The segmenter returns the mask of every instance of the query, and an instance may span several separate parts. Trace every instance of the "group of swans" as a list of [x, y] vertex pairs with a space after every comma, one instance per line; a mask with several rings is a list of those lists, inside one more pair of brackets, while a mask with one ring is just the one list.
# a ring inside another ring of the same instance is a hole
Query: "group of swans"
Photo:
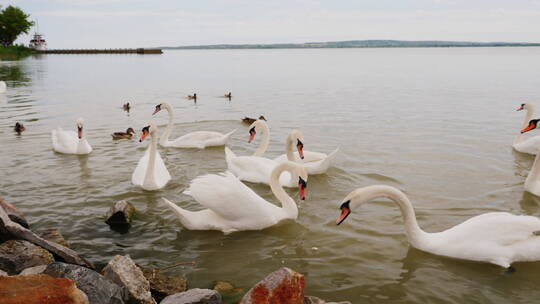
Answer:
[[[285, 145], [286, 154], [280, 156], [274, 159], [265, 158], [263, 156], [267, 149], [269, 144], [270, 132], [268, 126], [264, 120], [257, 120], [249, 126], [249, 136], [248, 144], [253, 140], [258, 132], [262, 133], [261, 143], [252, 156], [237, 156], [227, 147], [225, 147], [226, 161], [228, 166], [228, 170], [241, 180], [256, 183], [270, 184], [270, 178], [272, 170], [280, 163], [291, 162], [301, 165], [311, 175], [321, 174], [325, 173], [330, 166], [338, 150], [338, 148], [329, 155], [323, 153], [304, 151], [304, 137], [302, 132], [298, 130], [292, 130], [287, 137]], [[295, 187], [297, 178], [288, 172], [283, 172], [279, 179], [280, 185], [287, 187]], [[297, 152], [292, 152], [296, 145]]]
[[[400, 209], [404, 222], [405, 230], [409, 244], [417, 249], [440, 256], [489, 263], [510, 269], [513, 262], [528, 262], [540, 260], [540, 219], [534, 216], [516, 215], [505, 212], [489, 212], [471, 218], [462, 223], [441, 232], [429, 233], [422, 230], [418, 225], [413, 206], [404, 193], [393, 187], [381, 185], [377, 185], [356, 189], [346, 196], [340, 205], [341, 212], [336, 221], [338, 226], [350, 215], [351, 211], [370, 201], [380, 198], [386, 198], [394, 202]], [[524, 103], [516, 111], [527, 110], [526, 116], [519, 135], [514, 139], [513, 148], [521, 153], [536, 154], [535, 161], [525, 182], [525, 190], [540, 196], [540, 163], [538, 150], [540, 146], [540, 136], [524, 139], [524, 133], [537, 128], [540, 119], [531, 120], [534, 108], [532, 104]]]
[[536, 155], [534, 162], [524, 184], [524, 189], [528, 192], [540, 197], [540, 165], [539, 154], [538, 152], [540, 148], [540, 136], [535, 136], [524, 139], [525, 133], [533, 130], [538, 127], [540, 119], [532, 119], [534, 111], [534, 106], [528, 102], [520, 105], [517, 111], [526, 110], [526, 115], [520, 132], [516, 137], [513, 144], [513, 147], [516, 151], [529, 154]]

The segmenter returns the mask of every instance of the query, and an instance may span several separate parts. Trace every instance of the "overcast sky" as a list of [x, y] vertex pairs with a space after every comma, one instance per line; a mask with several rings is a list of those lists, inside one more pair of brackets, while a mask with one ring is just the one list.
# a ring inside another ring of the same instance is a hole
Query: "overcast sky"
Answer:
[[[327, 0], [289, 0], [283, 1], [261, 0], [40, 0], [4, 0], [1, 4], [18, 6], [31, 15], [32, 19], [38, 20], [40, 29], [45, 35], [49, 48], [76, 48], [176, 46], [185, 45], [232, 43], [267, 43], [354, 40], [377, 39], [536, 42], [540, 41], [540, 0]], [[22, 43], [28, 43], [29, 37], [18, 39]]]

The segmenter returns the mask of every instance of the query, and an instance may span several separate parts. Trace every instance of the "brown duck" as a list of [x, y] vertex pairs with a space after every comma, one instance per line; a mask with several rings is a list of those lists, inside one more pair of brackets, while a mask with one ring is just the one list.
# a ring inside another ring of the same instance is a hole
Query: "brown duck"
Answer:
[[[257, 119], [247, 117], [243, 117], [245, 118], [242, 118], [242, 122], [246, 124], [251, 124], [257, 120]], [[267, 120], [262, 114], [258, 119], [262, 120], [267, 121]]]
[[131, 127], [127, 129], [126, 132], [116, 132], [112, 134], [111, 135], [113, 139], [113, 140], [126, 139], [131, 139], [133, 135], [134, 133], [135, 135], [135, 132]]
[[22, 132], [26, 130], [26, 129], [23, 124], [22, 124], [18, 122], [17, 121], [14, 127], [14, 130], [17, 134], [21, 134]]

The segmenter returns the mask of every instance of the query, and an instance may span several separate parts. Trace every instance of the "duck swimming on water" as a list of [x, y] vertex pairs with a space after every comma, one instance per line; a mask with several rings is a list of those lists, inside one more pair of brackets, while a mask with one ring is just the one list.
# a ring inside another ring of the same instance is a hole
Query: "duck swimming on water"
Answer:
[[123, 110], [129, 112], [130, 110], [130, 103], [128, 102], [125, 104], [123, 104]]
[[193, 100], [195, 100], [196, 102], [197, 96], [195, 92], [193, 95], [188, 95], [187, 98]]
[[22, 132], [26, 130], [26, 129], [23, 124], [22, 124], [18, 122], [17, 121], [14, 127], [14, 130], [17, 134], [21, 134]]
[[113, 140], [126, 139], [131, 139], [134, 133], [136, 132], [130, 127], [125, 131], [127, 132], [116, 132], [112, 134], [111, 135], [113, 139]]
[[[254, 119], [255, 118], [245, 117], [243, 119], [242, 117], [242, 122], [246, 124], [250, 124], [254, 123], [257, 119]], [[267, 121], [267, 120], [262, 114], [258, 119], [260, 120], [262, 120]]]

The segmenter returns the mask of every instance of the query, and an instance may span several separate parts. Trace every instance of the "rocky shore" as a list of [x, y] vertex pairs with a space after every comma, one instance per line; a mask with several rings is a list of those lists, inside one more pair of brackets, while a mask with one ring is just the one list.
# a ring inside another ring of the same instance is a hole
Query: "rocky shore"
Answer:
[[[52, 228], [37, 234], [32, 231], [22, 212], [0, 198], [0, 303], [7, 304], [25, 303], [30, 304], [156, 304], [223, 304], [223, 298], [235, 294], [242, 298], [239, 303], [244, 304], [280, 303], [287, 304], [345, 304], [351, 302], [326, 302], [318, 298], [304, 295], [306, 282], [303, 275], [285, 267], [277, 270], [264, 278], [244, 294], [244, 290], [234, 287], [230, 282], [217, 281], [213, 289], [188, 288], [186, 278], [166, 276], [158, 270], [136, 264], [129, 255], [115, 255], [99, 273], [94, 265], [71, 248], [58, 229]], [[117, 232], [127, 231], [136, 210], [130, 202], [120, 201], [113, 205], [107, 214], [107, 223]]]

